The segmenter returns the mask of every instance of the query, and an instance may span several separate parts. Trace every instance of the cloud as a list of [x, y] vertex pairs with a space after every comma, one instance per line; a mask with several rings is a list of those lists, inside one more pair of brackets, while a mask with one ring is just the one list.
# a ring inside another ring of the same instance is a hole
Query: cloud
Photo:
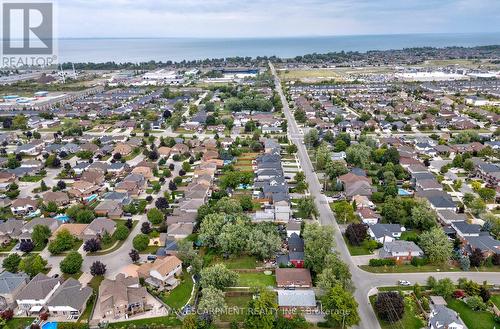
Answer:
[[349, 0], [170, 0], [58, 0], [58, 29], [60, 37], [262, 37], [285, 36], [413, 33], [452, 32], [500, 32], [500, 2], [496, 0]]

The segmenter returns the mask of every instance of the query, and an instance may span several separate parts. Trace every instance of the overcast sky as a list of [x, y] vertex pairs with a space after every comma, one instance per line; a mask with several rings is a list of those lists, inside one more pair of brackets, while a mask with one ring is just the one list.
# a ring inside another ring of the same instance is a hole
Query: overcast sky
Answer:
[[57, 20], [59, 37], [260, 37], [369, 34], [442, 33], [495, 32], [500, 32], [500, 0], [494, 0], [243, 0], [57, 0]]

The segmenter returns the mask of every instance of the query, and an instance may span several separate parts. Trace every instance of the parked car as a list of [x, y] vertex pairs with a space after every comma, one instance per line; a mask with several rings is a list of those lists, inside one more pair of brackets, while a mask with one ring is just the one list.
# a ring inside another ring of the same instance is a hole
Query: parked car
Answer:
[[404, 286], [411, 286], [411, 282], [406, 280], [399, 280], [398, 283], [399, 285]]
[[157, 256], [155, 255], [148, 255], [147, 258], [148, 261], [155, 261], [157, 258]]

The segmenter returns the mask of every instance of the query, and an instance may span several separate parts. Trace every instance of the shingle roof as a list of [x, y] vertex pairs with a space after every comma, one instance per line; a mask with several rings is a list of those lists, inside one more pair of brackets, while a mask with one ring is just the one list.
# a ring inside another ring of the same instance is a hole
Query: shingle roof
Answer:
[[0, 274], [0, 294], [8, 294], [17, 289], [21, 284], [25, 283], [29, 280], [29, 276], [24, 273], [13, 273], [6, 271], [1, 273]]
[[81, 283], [75, 279], [69, 278], [58, 288], [50, 299], [47, 303], [48, 306], [69, 306], [73, 308], [78, 310], [83, 308], [93, 292], [92, 287], [82, 287]]
[[30, 281], [26, 287], [24, 287], [16, 298], [17, 300], [34, 299], [43, 299], [47, 297], [47, 296], [54, 287], [59, 284], [59, 280], [56, 278], [51, 278], [46, 275], [42, 273], [39, 273]]

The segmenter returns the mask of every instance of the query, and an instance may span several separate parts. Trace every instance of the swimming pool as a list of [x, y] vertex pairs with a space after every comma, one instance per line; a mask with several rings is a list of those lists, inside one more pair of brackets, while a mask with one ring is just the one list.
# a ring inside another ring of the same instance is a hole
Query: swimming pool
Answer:
[[412, 192], [401, 188], [398, 188], [398, 195], [403, 196], [411, 196], [412, 194]]
[[44, 324], [43, 323], [42, 329], [57, 329], [57, 322], [48, 322]]
[[89, 203], [95, 200], [98, 196], [97, 194], [93, 194], [91, 195], [86, 198], [85, 197], [85, 201]]
[[70, 218], [66, 215], [58, 215], [53, 218], [64, 223], [68, 221], [69, 219]]

